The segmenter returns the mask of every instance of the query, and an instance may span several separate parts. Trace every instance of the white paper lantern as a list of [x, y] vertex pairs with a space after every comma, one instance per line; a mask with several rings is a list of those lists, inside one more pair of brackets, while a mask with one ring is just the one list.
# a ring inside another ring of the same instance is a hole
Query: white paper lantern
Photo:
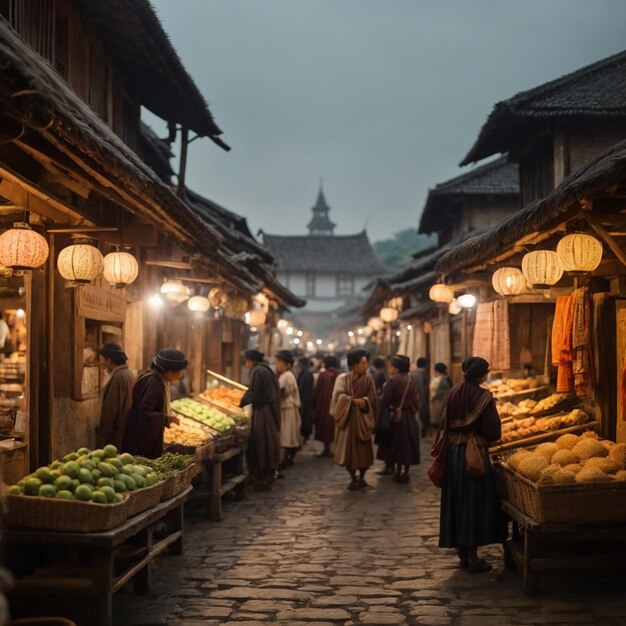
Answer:
[[186, 301], [189, 299], [189, 289], [179, 280], [169, 280], [163, 283], [160, 290], [169, 304], [174, 306]]
[[109, 284], [117, 288], [121, 288], [133, 283], [137, 279], [139, 269], [137, 260], [131, 253], [116, 251], [106, 255], [103, 260], [104, 264], [103, 275]]
[[522, 272], [527, 281], [536, 288], [548, 288], [556, 284], [561, 278], [563, 274], [563, 265], [559, 256], [556, 252], [547, 250], [538, 250], [526, 254], [522, 260]]
[[465, 293], [455, 299], [460, 307], [464, 308], [472, 308], [476, 303], [476, 296], [470, 293]]
[[209, 301], [207, 297], [197, 295], [190, 298], [187, 302], [187, 306], [191, 311], [203, 313], [209, 310], [211, 306]]
[[78, 285], [90, 283], [103, 273], [104, 266], [104, 262], [102, 254], [95, 246], [91, 244], [91, 240], [82, 238], [75, 237], [75, 243], [63, 249], [59, 254], [57, 260], [57, 268], [62, 277], [66, 280]]
[[210, 290], [208, 297], [210, 303], [213, 308], [218, 309], [222, 308], [227, 304], [228, 300], [228, 295], [225, 290], [219, 287], [215, 287]]
[[521, 270], [513, 267], [502, 267], [495, 271], [492, 277], [492, 284], [494, 291], [503, 296], [512, 296], [521, 294], [526, 289], [526, 280]]
[[369, 327], [374, 331], [379, 331], [384, 327], [384, 323], [382, 319], [380, 317], [376, 316], [372, 317], [368, 320], [367, 325]]
[[258, 327], [264, 325], [266, 321], [266, 317], [267, 317], [265, 312], [261, 310], [252, 310], [249, 314], [248, 324], [253, 327]]
[[379, 315], [382, 321], [386, 323], [391, 323], [397, 320], [399, 314], [397, 309], [390, 307], [383, 307], [380, 311]]
[[593, 236], [582, 233], [573, 233], [562, 238], [557, 245], [556, 251], [562, 262], [564, 270], [569, 273], [575, 275], [580, 275], [592, 272], [598, 267], [602, 259], [603, 253], [603, 247], [601, 242]]
[[433, 301], [437, 303], [444, 304], [449, 304], [454, 299], [454, 294], [451, 288], [446, 285], [442, 283], [437, 283], [432, 286], [429, 291], [429, 298]]
[[453, 299], [450, 303], [448, 307], [448, 311], [450, 315], [458, 315], [463, 309], [463, 307], [459, 304], [457, 299]]
[[44, 237], [36, 232], [25, 222], [16, 222], [12, 229], [5, 231], [0, 237], [0, 265], [15, 270], [31, 270], [42, 266], [47, 260], [49, 253], [48, 243]]

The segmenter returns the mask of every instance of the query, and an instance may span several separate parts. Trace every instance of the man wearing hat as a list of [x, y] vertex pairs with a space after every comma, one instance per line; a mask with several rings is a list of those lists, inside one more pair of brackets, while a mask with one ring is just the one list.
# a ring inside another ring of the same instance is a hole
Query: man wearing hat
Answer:
[[257, 350], [252, 349], [243, 352], [244, 364], [250, 371], [249, 378], [249, 387], [242, 399], [241, 406], [252, 405], [251, 429], [249, 445], [246, 455], [250, 474], [255, 482], [253, 488], [258, 491], [270, 489], [272, 485], [272, 481], [280, 463], [281, 455], [280, 429], [281, 425], [280, 406], [280, 392], [277, 377], [268, 365], [264, 361], [264, 354]]
[[131, 406], [126, 418], [122, 431], [120, 445], [122, 451], [150, 458], [157, 458], [163, 454], [163, 437], [164, 429], [174, 423], [178, 424], [179, 420], [170, 413], [170, 384], [181, 380], [188, 363], [183, 352], [170, 347], [159, 351], [152, 362], [150, 370], [141, 374], [138, 378], [133, 390]]
[[280, 430], [281, 446], [283, 450], [283, 461], [281, 467], [292, 466], [297, 452], [302, 447], [301, 430], [301, 417], [300, 413], [301, 401], [297, 381], [292, 369], [294, 362], [294, 355], [288, 350], [280, 350], [275, 354], [280, 392], [281, 426]]
[[119, 432], [124, 418], [129, 410], [132, 399], [132, 390], [136, 380], [126, 363], [127, 357], [122, 348], [114, 343], [106, 343], [97, 351], [100, 356], [100, 363], [111, 376], [103, 387], [100, 420], [96, 437], [97, 447], [101, 448], [108, 444], [116, 444], [119, 440]]

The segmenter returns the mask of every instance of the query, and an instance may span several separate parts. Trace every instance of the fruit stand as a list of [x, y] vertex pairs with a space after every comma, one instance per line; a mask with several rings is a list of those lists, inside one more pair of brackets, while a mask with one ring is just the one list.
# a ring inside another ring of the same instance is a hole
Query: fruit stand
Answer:
[[580, 436], [572, 433], [563, 434], [554, 442], [544, 442], [532, 450], [521, 450], [496, 463], [500, 484], [503, 511], [513, 520], [513, 535], [506, 545], [506, 560], [508, 565], [516, 564], [522, 569], [525, 593], [531, 594], [540, 591], [542, 575], [547, 572], [609, 568], [622, 565], [626, 556], [626, 445], [599, 439], [593, 431], [587, 431]]

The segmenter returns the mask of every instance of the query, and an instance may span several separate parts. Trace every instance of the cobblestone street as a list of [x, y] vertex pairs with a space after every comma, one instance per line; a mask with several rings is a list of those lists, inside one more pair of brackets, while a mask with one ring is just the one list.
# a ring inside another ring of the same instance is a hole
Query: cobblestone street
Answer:
[[434, 625], [439, 624], [489, 626], [549, 624], [614, 626], [626, 624], [626, 599], [622, 580], [562, 577], [547, 584], [544, 596], [525, 597], [519, 575], [504, 569], [499, 545], [482, 552], [495, 567], [490, 574], [472, 575], [458, 569], [455, 554], [437, 547], [439, 491], [428, 483], [425, 463], [414, 469], [411, 486], [394, 484], [389, 477], [367, 476], [371, 486], [366, 492], [347, 492], [347, 474], [327, 459], [317, 459], [310, 444], [270, 493], [251, 493], [245, 501], [226, 503], [226, 517], [220, 524], [211, 523], [196, 515], [189, 517], [184, 557], [161, 557], [154, 568], [151, 593], [140, 597], [127, 590], [115, 595], [114, 622], [120, 626], [164, 624], [171, 626], [210, 626], [229, 623], [251, 626], [268, 623], [289, 625], [374, 624]]

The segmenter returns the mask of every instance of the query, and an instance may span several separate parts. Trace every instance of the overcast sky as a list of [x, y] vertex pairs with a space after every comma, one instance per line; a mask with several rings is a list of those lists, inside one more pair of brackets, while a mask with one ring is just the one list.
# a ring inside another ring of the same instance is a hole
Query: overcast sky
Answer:
[[458, 168], [495, 102], [625, 49], [626, 2], [622, 0], [153, 0], [153, 4], [185, 65], [207, 100], [232, 152], [226, 153], [205, 138], [190, 144], [188, 186], [248, 218], [251, 228], [277, 234], [304, 234], [321, 175], [337, 234], [357, 232], [366, 224], [372, 241], [388, 237], [403, 228], [416, 226], [429, 188], [463, 171]]

